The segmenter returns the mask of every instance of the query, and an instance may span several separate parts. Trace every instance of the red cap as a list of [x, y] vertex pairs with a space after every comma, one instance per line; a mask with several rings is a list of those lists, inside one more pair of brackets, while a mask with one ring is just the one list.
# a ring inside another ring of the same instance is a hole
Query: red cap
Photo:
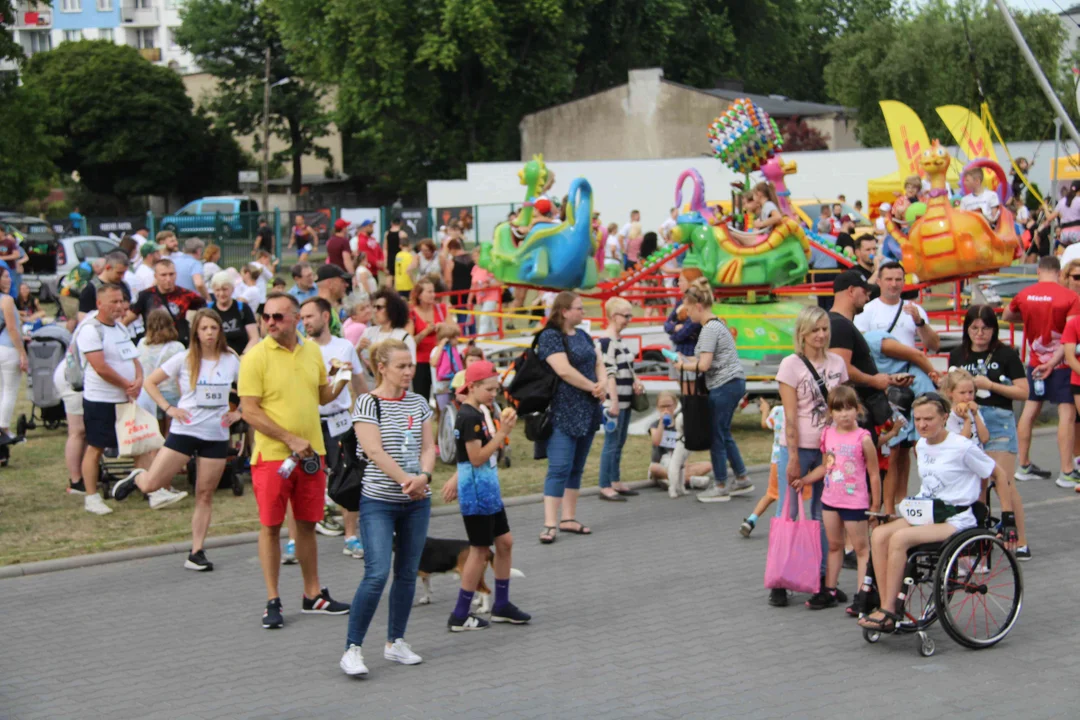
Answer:
[[341, 230], [345, 229], [349, 227], [351, 223], [347, 220], [343, 218], [340, 218], [335, 221], [334, 226], [335, 230]]
[[550, 214], [552, 207], [551, 200], [542, 197], [534, 202], [534, 209], [541, 214], [546, 215]]
[[466, 370], [465, 379], [465, 384], [469, 386], [495, 376], [499, 375], [491, 362], [484, 360], [479, 360], [470, 364]]
[[854, 222], [854, 218], [850, 215], [846, 214], [841, 218], [841, 222]]

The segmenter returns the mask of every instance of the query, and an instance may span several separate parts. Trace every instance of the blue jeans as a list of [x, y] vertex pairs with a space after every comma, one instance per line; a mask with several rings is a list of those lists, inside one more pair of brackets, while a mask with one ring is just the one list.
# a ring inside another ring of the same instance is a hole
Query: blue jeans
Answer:
[[[360, 504], [360, 529], [364, 552], [364, 575], [352, 601], [348, 624], [346, 648], [351, 644], [362, 645], [368, 628], [377, 608], [390, 573], [392, 556], [394, 575], [389, 598], [388, 643], [404, 637], [414, 598], [418, 568], [427, 535], [431, 509], [430, 499], [403, 503], [393, 503], [362, 497]], [[397, 547], [395, 552], [394, 541], [395, 532], [397, 536]]]
[[[599, 471], [599, 487], [604, 488], [611, 487], [613, 482], [620, 482], [620, 470], [622, 451], [627, 438], [631, 415], [631, 408], [619, 411], [616, 431], [609, 433], [605, 432]], [[609, 417], [605, 409], [605, 421]]]
[[545, 479], [544, 496], [562, 498], [565, 490], [580, 490], [583, 469], [589, 454], [595, 433], [591, 433], [579, 438], [571, 437], [556, 426], [547, 441], [548, 470]]
[[745, 394], [746, 383], [744, 378], [737, 378], [709, 391], [708, 397], [712, 420], [712, 439], [710, 451], [713, 472], [718, 485], [726, 484], [728, 461], [737, 477], [744, 477], [747, 471], [739, 450], [731, 433], [731, 426], [735, 410]]
[[[778, 461], [778, 480], [777, 484], [778, 494], [776, 517], [780, 517], [786, 502], [787, 492], [790, 488], [787, 481], [787, 467], [789, 460], [788, 448], [781, 446]], [[822, 463], [822, 452], [817, 449], [798, 448], [798, 454], [801, 476], [805, 477], [808, 473]], [[812, 483], [812, 492], [810, 504], [810, 517], [821, 522], [823, 510], [822, 504], [823, 482]], [[822, 555], [820, 569], [821, 573], [825, 574], [828, 549], [828, 543], [823, 522], [820, 527]], [[790, 509], [790, 518], [797, 519], [798, 507], [793, 505]]]

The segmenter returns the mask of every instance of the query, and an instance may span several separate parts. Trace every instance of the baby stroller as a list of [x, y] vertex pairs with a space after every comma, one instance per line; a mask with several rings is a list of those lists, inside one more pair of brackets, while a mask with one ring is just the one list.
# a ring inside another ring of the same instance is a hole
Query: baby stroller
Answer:
[[16, 424], [16, 434], [21, 437], [29, 430], [35, 429], [39, 420], [46, 429], [56, 429], [65, 423], [66, 416], [61, 397], [53, 381], [53, 374], [56, 368], [63, 359], [71, 341], [71, 335], [63, 325], [51, 324], [42, 327], [32, 333], [27, 344], [28, 368], [28, 383], [31, 389], [32, 408], [30, 418], [21, 413]]

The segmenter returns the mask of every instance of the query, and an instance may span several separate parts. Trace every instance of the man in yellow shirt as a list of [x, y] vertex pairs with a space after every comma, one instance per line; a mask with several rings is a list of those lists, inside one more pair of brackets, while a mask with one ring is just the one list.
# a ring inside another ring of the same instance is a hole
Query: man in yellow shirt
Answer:
[[259, 555], [269, 599], [263, 617], [264, 629], [283, 627], [282, 607], [278, 592], [280, 557], [280, 529], [290, 502], [297, 528], [296, 555], [301, 566], [304, 585], [302, 613], [347, 615], [350, 605], [334, 601], [318, 579], [315, 523], [323, 519], [326, 478], [321, 457], [325, 453], [318, 407], [335, 399], [348, 383], [346, 377], [330, 385], [319, 345], [300, 338], [296, 331], [300, 307], [294, 297], [281, 291], [269, 293], [261, 316], [269, 334], [242, 357], [238, 385], [243, 417], [255, 431], [252, 468], [252, 484], [260, 515]]
[[415, 256], [410, 250], [407, 244], [403, 242], [394, 260], [394, 284], [395, 290], [399, 293], [406, 303], [410, 302], [410, 294], [415, 284], [408, 270]]

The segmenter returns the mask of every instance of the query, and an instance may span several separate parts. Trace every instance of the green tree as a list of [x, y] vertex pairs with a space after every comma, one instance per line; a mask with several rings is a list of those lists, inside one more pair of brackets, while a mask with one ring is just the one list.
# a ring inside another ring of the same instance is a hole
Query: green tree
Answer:
[[[1031, 140], [1051, 137], [1053, 112], [1028, 69], [995, 5], [935, 0], [911, 12], [884, 15], [838, 37], [829, 47], [830, 59], [824, 73], [829, 94], [839, 102], [858, 109], [858, 137], [865, 146], [888, 145], [888, 133], [877, 101], [890, 98], [906, 103], [920, 116], [930, 136], [951, 142], [951, 136], [935, 112], [937, 106], [957, 103], [977, 112], [984, 95], [1006, 140]], [[1013, 14], [1031, 49], [1062, 98], [1071, 92], [1057, 66], [1064, 32], [1056, 16], [1047, 12]]]
[[192, 104], [179, 77], [171, 70], [148, 63], [133, 48], [102, 41], [65, 42], [54, 50], [31, 57], [23, 77], [26, 88], [41, 95], [47, 110], [44, 115], [48, 132], [63, 139], [57, 165], [66, 173], [77, 171], [87, 192], [115, 197], [118, 208], [123, 211], [131, 195], [167, 195], [178, 187], [192, 163], [194, 150], [199, 144], [198, 128], [193, 121]]
[[302, 182], [301, 161], [306, 154], [328, 162], [332, 160], [330, 151], [315, 141], [327, 135], [331, 118], [324, 108], [326, 94], [321, 86], [303, 81], [298, 70], [289, 63], [275, 25], [269, 17], [266, 5], [255, 0], [189, 0], [181, 12], [182, 24], [176, 33], [179, 44], [193, 54], [200, 67], [217, 78], [219, 87], [206, 105], [218, 127], [227, 129], [237, 135], [253, 135], [256, 154], [262, 153], [265, 51], [269, 46], [271, 53], [271, 83], [289, 77], [290, 82], [272, 89], [269, 118], [271, 133], [286, 145], [286, 149], [274, 154], [271, 161], [289, 164], [292, 172], [292, 193], [299, 194]]

